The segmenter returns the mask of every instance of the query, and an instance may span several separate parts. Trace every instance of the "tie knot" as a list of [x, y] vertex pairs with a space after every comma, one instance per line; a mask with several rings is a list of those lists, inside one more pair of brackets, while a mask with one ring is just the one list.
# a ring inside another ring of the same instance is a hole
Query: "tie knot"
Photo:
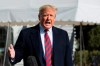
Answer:
[[45, 29], [44, 32], [47, 32], [48, 30], [49, 29]]

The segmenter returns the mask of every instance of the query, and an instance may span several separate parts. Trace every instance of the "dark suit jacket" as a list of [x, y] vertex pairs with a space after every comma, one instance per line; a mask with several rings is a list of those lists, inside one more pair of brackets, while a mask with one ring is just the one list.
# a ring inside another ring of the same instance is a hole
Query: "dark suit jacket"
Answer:
[[[15, 57], [15, 61], [11, 63], [14, 64], [21, 61], [22, 58], [24, 62], [24, 66], [28, 66], [26, 60], [27, 62], [27, 57], [30, 56], [35, 56], [38, 64], [40, 66], [45, 66], [44, 54], [43, 51], [41, 39], [40, 34], [39, 30], [40, 31], [39, 25], [34, 26], [36, 27], [27, 28], [21, 31], [20, 33], [17, 41], [14, 48], [15, 48], [15, 53], [16, 53]], [[53, 66], [73, 66], [72, 61], [72, 52], [71, 45], [70, 45], [67, 32], [61, 29], [57, 28], [53, 26], [52, 28], [53, 34], [53, 52], [52, 50], [53, 57], [52, 55]]]

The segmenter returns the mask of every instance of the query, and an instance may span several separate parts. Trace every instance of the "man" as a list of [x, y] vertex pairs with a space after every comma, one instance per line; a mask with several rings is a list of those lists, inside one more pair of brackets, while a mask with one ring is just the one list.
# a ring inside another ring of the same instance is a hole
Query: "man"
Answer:
[[9, 49], [9, 54], [10, 60], [14, 60], [10, 62], [13, 64], [17, 64], [16, 63], [21, 61], [22, 58], [24, 61], [24, 66], [28, 66], [27, 63], [27, 58], [30, 56], [34, 56], [36, 58], [38, 65], [39, 66], [73, 66], [72, 61], [72, 51], [67, 32], [61, 29], [57, 28], [53, 26], [55, 21], [56, 15], [56, 10], [57, 10], [54, 6], [50, 5], [42, 5], [44, 6], [40, 7], [39, 12], [38, 19], [39, 17], [39, 24], [33, 27], [27, 28], [21, 31], [20, 33], [17, 41], [14, 48], [13, 47], [11, 44], [9, 48], [8, 51]]

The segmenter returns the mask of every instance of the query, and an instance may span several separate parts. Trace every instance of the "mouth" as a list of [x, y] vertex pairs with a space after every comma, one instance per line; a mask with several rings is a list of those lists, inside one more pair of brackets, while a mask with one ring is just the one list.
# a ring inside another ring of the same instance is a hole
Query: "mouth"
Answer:
[[50, 24], [50, 21], [47, 21], [44, 23], [49, 24]]

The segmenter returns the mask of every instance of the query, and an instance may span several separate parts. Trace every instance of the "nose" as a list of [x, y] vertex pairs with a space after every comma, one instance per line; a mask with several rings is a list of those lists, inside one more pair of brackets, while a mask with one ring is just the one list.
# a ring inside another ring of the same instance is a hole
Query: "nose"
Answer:
[[51, 18], [49, 14], [47, 18], [48, 19], [50, 19]]

